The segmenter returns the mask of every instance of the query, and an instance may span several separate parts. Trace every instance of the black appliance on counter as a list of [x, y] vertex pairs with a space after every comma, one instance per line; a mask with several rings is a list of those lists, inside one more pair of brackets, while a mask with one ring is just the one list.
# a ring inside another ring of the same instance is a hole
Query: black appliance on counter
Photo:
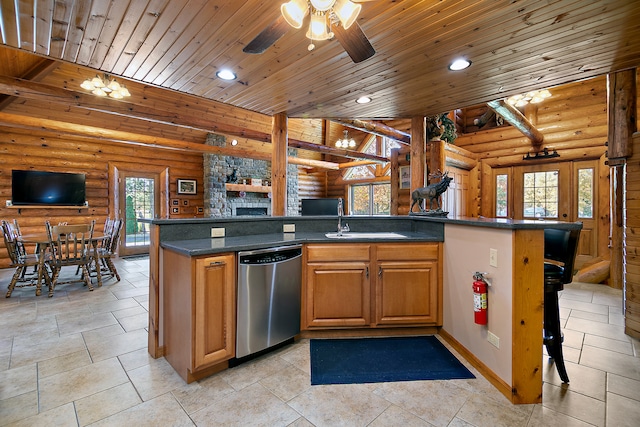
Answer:
[[327, 215], [336, 216], [338, 212], [338, 205], [340, 198], [319, 198], [315, 199], [301, 199], [301, 216], [308, 216]]

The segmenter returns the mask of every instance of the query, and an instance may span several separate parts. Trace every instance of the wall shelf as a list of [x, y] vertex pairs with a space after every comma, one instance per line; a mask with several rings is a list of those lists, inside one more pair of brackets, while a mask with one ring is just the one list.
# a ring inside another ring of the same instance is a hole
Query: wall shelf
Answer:
[[87, 205], [77, 206], [55, 205], [10, 205], [6, 208], [13, 209], [17, 209], [20, 215], [22, 209], [71, 209], [75, 210], [77, 209], [79, 213], [84, 209], [88, 209], [90, 207]]
[[226, 183], [225, 185], [227, 191], [235, 191], [239, 192], [242, 191], [246, 192], [265, 193], [271, 193], [271, 186], [256, 186], [241, 184], [236, 184]]

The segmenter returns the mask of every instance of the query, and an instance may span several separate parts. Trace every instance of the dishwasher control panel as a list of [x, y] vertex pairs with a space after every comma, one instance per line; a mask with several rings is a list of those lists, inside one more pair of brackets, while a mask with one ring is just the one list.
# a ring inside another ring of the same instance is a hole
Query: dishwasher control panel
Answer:
[[239, 264], [271, 264], [286, 261], [302, 255], [302, 248], [296, 247], [294, 248], [274, 252], [270, 250], [267, 252], [246, 254], [240, 253], [239, 256]]

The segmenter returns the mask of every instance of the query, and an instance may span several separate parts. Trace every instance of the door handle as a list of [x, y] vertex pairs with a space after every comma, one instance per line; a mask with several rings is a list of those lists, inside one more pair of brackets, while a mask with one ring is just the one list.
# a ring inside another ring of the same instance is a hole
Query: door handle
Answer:
[[213, 266], [224, 265], [224, 262], [222, 261], [212, 261], [214, 262], [210, 262], [210, 266]]
[[369, 268], [367, 265], [366, 270], [366, 277], [368, 280], [369, 276]]
[[382, 272], [383, 272], [381, 267], [379, 267], [378, 276], [381, 277], [382, 277]]

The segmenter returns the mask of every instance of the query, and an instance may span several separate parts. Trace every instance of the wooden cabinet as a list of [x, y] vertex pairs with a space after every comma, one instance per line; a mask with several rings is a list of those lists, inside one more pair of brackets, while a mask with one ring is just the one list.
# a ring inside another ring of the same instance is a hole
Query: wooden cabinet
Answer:
[[442, 278], [440, 264], [442, 243], [399, 243], [351, 244], [343, 243], [338, 244], [309, 244], [305, 249], [306, 272], [303, 293], [303, 329], [315, 329], [325, 327], [373, 327], [442, 325]]
[[362, 327], [370, 324], [370, 245], [358, 245], [328, 244], [326, 245], [307, 245], [305, 249], [306, 264], [306, 274], [303, 310], [303, 317], [306, 321], [303, 327]]
[[164, 328], [164, 341], [165, 357], [178, 373], [188, 382], [210, 375], [218, 370], [226, 368], [227, 364], [220, 364], [235, 356], [235, 288], [235, 254], [228, 254], [197, 258], [193, 258], [170, 251], [161, 250], [161, 266], [163, 286]]
[[381, 244], [376, 246], [376, 256], [377, 268], [375, 278], [375, 312], [374, 321], [376, 326], [404, 325], [413, 324], [441, 324], [439, 305], [440, 286], [439, 251], [439, 244], [425, 243], [427, 244]]

